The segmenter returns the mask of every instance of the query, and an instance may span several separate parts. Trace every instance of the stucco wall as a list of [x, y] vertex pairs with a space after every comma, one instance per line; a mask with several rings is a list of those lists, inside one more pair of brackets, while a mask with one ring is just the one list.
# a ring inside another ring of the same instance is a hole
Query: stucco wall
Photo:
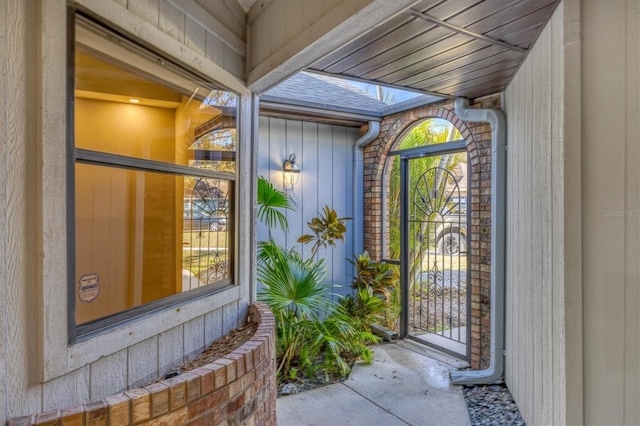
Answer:
[[[298, 210], [285, 212], [289, 223], [289, 231], [286, 235], [278, 229], [271, 229], [271, 235], [277, 243], [289, 249], [295, 247], [307, 258], [311, 257], [311, 244], [304, 245], [295, 241], [300, 235], [312, 233], [306, 224], [321, 211], [325, 205], [334, 208], [340, 217], [353, 217], [353, 143], [359, 138], [359, 129], [339, 126], [275, 118], [260, 117], [258, 156], [258, 175], [266, 178], [278, 189], [287, 192], [296, 204]], [[319, 248], [319, 257], [326, 258], [329, 274], [327, 282], [342, 286], [332, 290], [335, 294], [348, 294], [354, 271], [346, 259], [352, 259], [354, 254], [354, 229], [353, 221], [346, 221], [347, 231], [344, 243], [340, 242], [333, 248]], [[292, 188], [284, 186], [282, 170], [283, 161], [292, 153], [296, 155], [297, 163], [301, 170], [298, 183]], [[262, 224], [258, 224], [258, 240], [268, 240], [270, 231]]]
[[[130, 1], [126, 2], [81, 0], [81, 5], [92, 13], [164, 53], [241, 94], [241, 134], [238, 149], [239, 181], [236, 280], [239, 284], [219, 293], [148, 316], [76, 344], [68, 345], [66, 301], [67, 296], [66, 157], [66, 83], [67, 1], [12, 0], [0, 2], [0, 128], [0, 242], [0, 363], [3, 367], [0, 377], [0, 425], [8, 418], [87, 402], [137, 386], [167, 371], [245, 319], [250, 297], [250, 284], [254, 269], [251, 245], [251, 180], [250, 115], [251, 95], [238, 78], [207, 56], [206, 34], [202, 28], [204, 44], [197, 45], [187, 34], [190, 20], [182, 11], [176, 14], [171, 1]], [[186, 25], [176, 33], [170, 27], [169, 22]]]
[[[506, 381], [526, 422], [530, 424], [582, 424], [583, 391], [582, 384], [582, 359], [581, 240], [583, 211], [580, 207], [581, 185], [580, 164], [580, 143], [585, 134], [580, 127], [580, 41], [576, 20], [579, 16], [579, 1], [565, 0], [560, 5], [506, 91], [504, 97], [507, 125], [507, 163], [506, 312]], [[599, 410], [608, 403], [604, 398], [591, 403]], [[615, 173], [612, 167], [606, 173]]]

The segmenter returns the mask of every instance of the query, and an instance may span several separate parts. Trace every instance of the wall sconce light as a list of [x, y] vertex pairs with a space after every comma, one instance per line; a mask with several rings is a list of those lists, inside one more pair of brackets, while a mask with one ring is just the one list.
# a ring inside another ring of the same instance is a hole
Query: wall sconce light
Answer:
[[295, 154], [291, 154], [288, 159], [284, 161], [283, 166], [283, 173], [285, 184], [285, 186], [293, 187], [297, 183], [299, 179], [300, 174], [300, 170], [296, 162], [296, 158]]

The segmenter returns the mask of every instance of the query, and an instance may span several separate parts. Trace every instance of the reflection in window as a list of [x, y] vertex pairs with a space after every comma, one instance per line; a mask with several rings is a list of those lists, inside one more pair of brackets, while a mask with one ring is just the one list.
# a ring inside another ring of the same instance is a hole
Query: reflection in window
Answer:
[[120, 37], [81, 18], [76, 20], [74, 113], [75, 121], [75, 274], [73, 288], [75, 295], [75, 323], [79, 325], [106, 319], [114, 315], [196, 289], [213, 289], [232, 284], [233, 211], [235, 171], [237, 95], [192, 75]]

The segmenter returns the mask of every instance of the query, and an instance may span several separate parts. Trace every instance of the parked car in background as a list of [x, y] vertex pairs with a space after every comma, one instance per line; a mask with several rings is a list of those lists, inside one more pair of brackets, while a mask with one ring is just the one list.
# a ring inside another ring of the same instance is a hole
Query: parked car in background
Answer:
[[453, 205], [450, 211], [444, 217], [444, 222], [436, 229], [436, 244], [437, 252], [447, 255], [454, 255], [467, 252], [467, 196], [463, 196], [453, 200]]
[[213, 214], [210, 215], [198, 209], [191, 210], [185, 210], [183, 217], [183, 231], [210, 231], [215, 232], [222, 231], [226, 231], [227, 227], [227, 220], [225, 216]]

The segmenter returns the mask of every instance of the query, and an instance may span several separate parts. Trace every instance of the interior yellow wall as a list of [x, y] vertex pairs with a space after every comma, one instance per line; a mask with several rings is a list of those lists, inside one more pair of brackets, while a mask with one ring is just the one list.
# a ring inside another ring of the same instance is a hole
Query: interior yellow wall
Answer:
[[[176, 209], [175, 205], [176, 193], [182, 193], [182, 188], [176, 188], [176, 179], [170, 176], [99, 167], [78, 166], [77, 193], [93, 194], [93, 198], [76, 202], [76, 281], [82, 275], [95, 272], [100, 278], [100, 296], [90, 304], [76, 300], [76, 322], [81, 323], [175, 293], [176, 234], [174, 228]], [[175, 110], [76, 98], [76, 143], [78, 147], [169, 162], [175, 160]], [[91, 173], [82, 173], [88, 169]]]
[[[132, 198], [129, 192], [117, 189], [131, 187], [130, 176], [116, 169], [114, 174], [111, 169], [90, 167], [85, 165], [80, 165], [75, 168], [78, 176], [76, 187], [76, 266], [75, 284], [78, 288], [78, 281], [82, 275], [96, 273], [99, 278], [99, 296], [91, 303], [81, 302], [76, 292], [76, 322], [82, 323], [131, 307], [131, 300], [128, 290], [131, 280], [131, 261], [132, 249], [130, 242], [133, 235], [131, 221], [118, 223], [109, 220], [109, 216], [127, 217], [132, 210]], [[100, 185], [99, 182], [109, 182], [115, 185]]]

